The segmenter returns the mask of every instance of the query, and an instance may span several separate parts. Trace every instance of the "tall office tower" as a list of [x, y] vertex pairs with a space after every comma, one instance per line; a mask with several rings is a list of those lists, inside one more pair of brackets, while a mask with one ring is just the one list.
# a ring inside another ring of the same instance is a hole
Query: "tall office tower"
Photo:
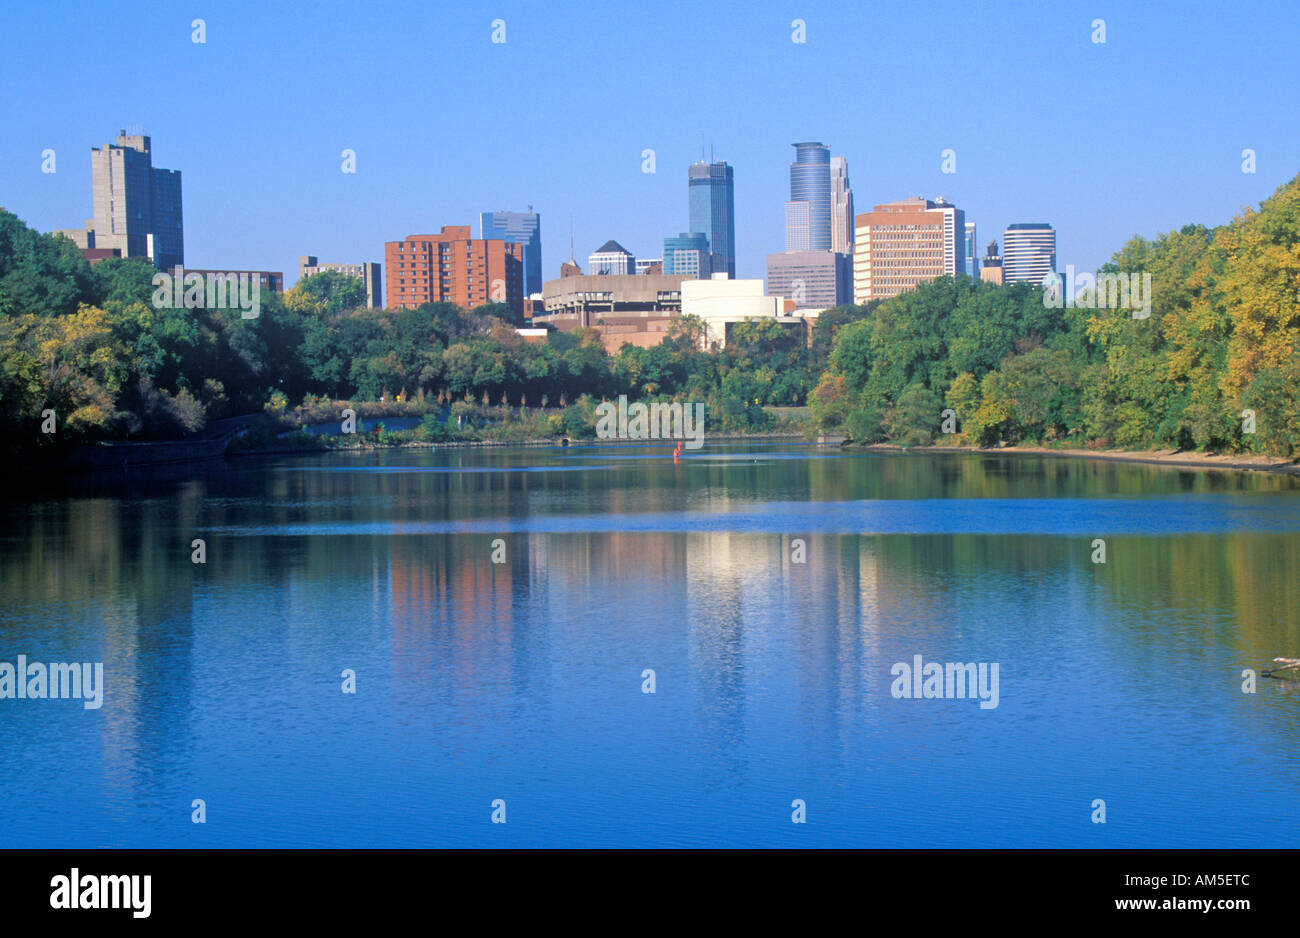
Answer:
[[790, 199], [786, 204], [786, 251], [819, 251], [832, 249], [832, 198], [829, 148], [820, 143], [806, 142], [792, 144], [796, 149], [796, 161], [790, 165]]
[[470, 226], [444, 226], [439, 234], [412, 235], [403, 240], [385, 244], [385, 264], [387, 268], [386, 308], [415, 308], [429, 302], [451, 302], [467, 310], [491, 302], [500, 302], [510, 307], [518, 322], [522, 322], [524, 306], [523, 281], [523, 245], [498, 239], [472, 239]]
[[349, 277], [354, 277], [363, 281], [367, 308], [382, 308], [383, 304], [381, 265], [373, 262], [366, 262], [361, 264], [331, 263], [320, 264], [316, 256], [307, 255], [299, 257], [299, 279], [305, 278], [320, 273], [330, 271]]
[[979, 279], [980, 264], [978, 254], [976, 228], [976, 223], [968, 221], [965, 225], [965, 272], [968, 277], [973, 280]]
[[615, 241], [609, 240], [595, 252], [589, 255], [588, 275], [630, 275], [635, 274], [635, 259], [633, 255]]
[[1048, 223], [1022, 223], [1009, 225], [1004, 232], [1002, 262], [1004, 283], [1011, 284], [1022, 282], [1041, 284], [1045, 276], [1056, 271], [1056, 233]]
[[988, 244], [987, 252], [982, 262], [980, 270], [980, 276], [982, 280], [1000, 285], [1003, 283], [1002, 259], [998, 253], [997, 241], [993, 241]]
[[930, 200], [912, 198], [876, 206], [873, 211], [857, 216], [854, 249], [854, 302], [860, 304], [897, 295], [922, 283], [945, 275], [954, 276], [965, 269], [965, 213], [943, 199]]
[[482, 239], [499, 239], [523, 245], [524, 287], [526, 294], [540, 293], [542, 289], [542, 271], [540, 229], [540, 215], [533, 212], [531, 204], [526, 212], [512, 212], [502, 211], [481, 213], [481, 227], [480, 234]]
[[[709, 249], [715, 255], [710, 268], [717, 272], [727, 272], [730, 278], [735, 279], [735, 229], [733, 168], [724, 161], [693, 163], [688, 169], [689, 231], [702, 233], [708, 240]], [[669, 272], [667, 266], [668, 260], [665, 256], [665, 273]]]
[[851, 254], [854, 237], [854, 218], [852, 189], [849, 182], [846, 157], [831, 157], [830, 164], [832, 199], [832, 248], [836, 253]]
[[[675, 237], [664, 238], [662, 273], [666, 275], [681, 275], [693, 278], [709, 278], [715, 270], [712, 265], [713, 262], [724, 263], [721, 255], [711, 253], [708, 238], [701, 232], [687, 232]], [[726, 272], [718, 268], [717, 272]]]
[[152, 167], [150, 136], [128, 134], [121, 129], [116, 143], [92, 148], [93, 229], [95, 248], [119, 249], [122, 257], [149, 257], [159, 269], [168, 270], [184, 264], [181, 172]]

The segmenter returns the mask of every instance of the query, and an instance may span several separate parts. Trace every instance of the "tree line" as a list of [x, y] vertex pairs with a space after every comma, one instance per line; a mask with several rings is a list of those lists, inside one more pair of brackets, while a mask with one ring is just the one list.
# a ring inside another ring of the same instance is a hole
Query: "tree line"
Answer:
[[109, 258], [91, 267], [70, 240], [32, 231], [10, 212], [0, 212], [0, 406], [19, 449], [51, 443], [39, 430], [42, 413], [55, 412], [61, 441], [174, 438], [199, 433], [215, 419], [288, 406], [314, 407], [319, 401], [416, 401], [435, 413], [461, 401], [563, 409], [623, 394], [638, 400], [705, 402], [711, 432], [752, 432], [773, 428], [778, 408], [805, 408], [807, 431], [841, 433], [858, 442], [1010, 444], [1032, 442], [1144, 449], [1165, 447], [1266, 453], [1293, 458], [1300, 450], [1300, 182], [1297, 176], [1261, 205], [1214, 229], [1195, 224], [1153, 239], [1134, 237], [1098, 272], [1151, 275], [1151, 315], [1136, 319], [1128, 309], [1092, 308], [1086, 292], [1072, 309], [1047, 303], [1038, 285], [1003, 286], [947, 276], [883, 302], [836, 307], [820, 314], [809, 341], [771, 320], [738, 322], [721, 350], [701, 350], [699, 323], [684, 316], [654, 348], [627, 346], [609, 356], [595, 331], [551, 332], [543, 342], [525, 341], [497, 303], [466, 311], [446, 302], [395, 310], [366, 309], [362, 281], [328, 271], [303, 279], [290, 291], [263, 294], [258, 317], [245, 320], [240, 309], [174, 308], [154, 304], [153, 267], [146, 260]]

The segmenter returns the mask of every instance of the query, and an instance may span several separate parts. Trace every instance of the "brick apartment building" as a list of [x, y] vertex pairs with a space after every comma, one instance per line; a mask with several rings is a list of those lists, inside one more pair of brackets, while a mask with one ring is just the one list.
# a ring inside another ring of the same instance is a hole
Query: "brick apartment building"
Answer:
[[524, 313], [523, 262], [524, 245], [503, 240], [472, 238], [470, 226], [443, 226], [440, 234], [412, 235], [403, 240], [385, 243], [385, 262], [388, 272], [385, 285], [385, 304], [387, 308], [414, 308], [429, 302], [450, 302], [468, 310], [489, 302], [502, 302], [509, 306], [518, 322], [522, 322]]

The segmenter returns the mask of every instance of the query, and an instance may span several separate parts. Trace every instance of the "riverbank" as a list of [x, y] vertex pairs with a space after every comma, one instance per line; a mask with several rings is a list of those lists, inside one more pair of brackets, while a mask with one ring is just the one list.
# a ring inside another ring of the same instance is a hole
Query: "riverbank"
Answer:
[[1242, 471], [1261, 471], [1300, 475], [1300, 462], [1281, 460], [1276, 457], [1256, 456], [1241, 454], [1215, 454], [1170, 450], [1144, 451], [1118, 450], [1095, 450], [1076, 448], [1057, 448], [1038, 446], [977, 447], [973, 446], [923, 446], [905, 447], [894, 444], [870, 444], [860, 448], [867, 451], [900, 452], [909, 451], [930, 452], [975, 453], [993, 455], [1030, 455], [1070, 457], [1129, 463], [1142, 463], [1177, 468], [1216, 469]]
[[[228, 452], [227, 458], [238, 458], [254, 456], [374, 452], [392, 450], [415, 449], [510, 448], [605, 446], [640, 446], [660, 444], [670, 449], [677, 441], [670, 439], [620, 439], [543, 438], [528, 440], [472, 440], [426, 441], [410, 440], [383, 444], [360, 440], [349, 445], [285, 446], [270, 446]], [[714, 442], [793, 441], [839, 445], [841, 438], [808, 441], [804, 434], [788, 432], [745, 434], [709, 434], [709, 440]], [[687, 454], [700, 451], [686, 450]]]

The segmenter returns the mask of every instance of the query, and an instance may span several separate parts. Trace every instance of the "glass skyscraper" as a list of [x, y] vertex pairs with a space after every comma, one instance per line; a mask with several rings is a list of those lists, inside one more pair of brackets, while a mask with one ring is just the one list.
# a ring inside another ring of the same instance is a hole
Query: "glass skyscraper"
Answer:
[[976, 226], [974, 222], [966, 221], [965, 226], [965, 274], [974, 281], [980, 279], [980, 266], [978, 252]]
[[819, 142], [793, 143], [796, 150], [796, 161], [790, 166], [790, 199], [786, 204], [786, 251], [832, 251], [832, 191], [829, 147]]
[[499, 239], [523, 245], [523, 287], [525, 296], [542, 292], [542, 272], [540, 230], [540, 216], [529, 207], [529, 212], [485, 212], [481, 214], [481, 239]]
[[[714, 256], [711, 267], [714, 272], [726, 272], [730, 278], [735, 279], [735, 233], [733, 168], [724, 161], [694, 163], [688, 168], [689, 231], [701, 233], [708, 239], [709, 250]], [[668, 268], [669, 258], [664, 256], [665, 273], [669, 272]]]
[[674, 274], [687, 276], [693, 278], [708, 278], [714, 271], [711, 262], [710, 244], [702, 232], [687, 232], [675, 237], [664, 238], [662, 273], [666, 275]]

